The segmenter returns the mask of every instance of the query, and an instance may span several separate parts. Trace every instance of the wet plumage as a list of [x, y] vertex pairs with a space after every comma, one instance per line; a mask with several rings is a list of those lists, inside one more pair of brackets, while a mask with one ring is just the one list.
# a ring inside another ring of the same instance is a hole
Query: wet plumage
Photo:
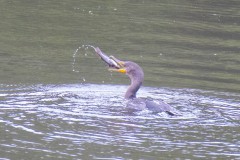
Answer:
[[146, 109], [150, 110], [154, 112], [165, 112], [169, 114], [170, 115], [174, 115], [173, 110], [173, 108], [168, 104], [161, 100], [159, 100], [156, 102], [150, 99], [146, 98], [137, 98], [136, 96], [137, 92], [141, 86], [143, 82], [144, 78], [144, 73], [141, 67], [137, 64], [133, 62], [127, 61], [123, 63], [123, 65], [126, 71], [126, 73], [130, 79], [131, 81], [131, 83], [127, 90], [125, 94], [125, 97], [128, 101], [127, 106], [129, 109], [136, 110], [142, 110]]

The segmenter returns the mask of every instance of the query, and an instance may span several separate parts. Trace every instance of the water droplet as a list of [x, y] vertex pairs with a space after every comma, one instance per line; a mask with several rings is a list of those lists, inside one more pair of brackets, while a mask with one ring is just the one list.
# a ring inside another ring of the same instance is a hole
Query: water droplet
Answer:
[[89, 11], [89, 14], [92, 15], [93, 15], [92, 11]]

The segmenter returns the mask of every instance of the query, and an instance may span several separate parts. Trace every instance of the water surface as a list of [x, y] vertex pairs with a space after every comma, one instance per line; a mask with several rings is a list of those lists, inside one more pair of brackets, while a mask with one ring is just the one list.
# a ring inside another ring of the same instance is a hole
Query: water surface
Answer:
[[[21, 159], [199, 159], [240, 159], [239, 143], [240, 71], [240, 14], [239, 10], [240, 4], [238, 0], [197, 1], [187, 0], [178, 1], [174, 0], [168, 1], [98, 1], [50, 0], [40, 1], [18, 0], [1, 0], [0, 5], [0, 127], [0, 159], [8, 160]], [[106, 66], [96, 56], [91, 48], [82, 48], [77, 53], [75, 66], [78, 72], [73, 71], [73, 55], [81, 45], [91, 45], [100, 47], [102, 51], [115, 56], [120, 59], [135, 61], [143, 67], [145, 74], [144, 86], [140, 91], [138, 95], [142, 97], [150, 97], [154, 100], [162, 99], [178, 110], [180, 115], [172, 117], [163, 113], [155, 114], [146, 110], [130, 114], [125, 107], [123, 96], [129, 82], [126, 76], [108, 72]]]
[[177, 157], [182, 159], [187, 158], [206, 158], [220, 159], [218, 158], [230, 159], [239, 158], [239, 104], [240, 95], [231, 93], [216, 92], [186, 89], [159, 88], [143, 87], [139, 95], [149, 95], [155, 100], [162, 99], [170, 104], [179, 111], [182, 115], [172, 117], [164, 113], [154, 114], [147, 110], [129, 113], [124, 106], [124, 101], [121, 94], [126, 90], [126, 86], [111, 85], [94, 85], [90, 84], [82, 85], [70, 84], [68, 85], [61, 85], [1, 86], [2, 91], [0, 97], [2, 102], [0, 112], [1, 116], [0, 120], [1, 126], [1, 157], [8, 159], [101, 159], [159, 159], [160, 157], [169, 158]]

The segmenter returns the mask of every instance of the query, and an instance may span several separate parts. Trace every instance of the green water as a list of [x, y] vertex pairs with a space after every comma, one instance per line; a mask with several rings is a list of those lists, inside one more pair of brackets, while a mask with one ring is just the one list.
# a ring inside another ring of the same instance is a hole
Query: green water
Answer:
[[86, 81], [90, 83], [117, 83], [122, 82], [125, 78], [110, 78], [108, 73], [101, 62], [96, 60], [94, 56], [84, 58], [79, 65], [86, 72], [78, 74], [71, 72], [72, 55], [78, 47], [87, 44], [98, 46], [105, 52], [126, 60], [136, 61], [144, 68], [146, 76], [144, 85], [151, 86], [166, 86], [194, 88], [201, 88], [213, 90], [223, 90], [238, 92], [240, 79], [239, 73], [240, 63], [240, 52], [239, 1], [186, 1], [97, 1], [10, 1], [2, 0], [1, 4], [0, 17], [1, 21], [0, 42], [0, 56], [1, 60], [0, 83], [60, 83], [79, 82], [83, 77], [87, 77]]
[[[239, 159], [239, 141], [240, 45], [240, 0], [234, 0], [170, 0], [166, 1], [142, 0], [108, 0], [104, 1], [70, 0], [0, 0], [0, 155], [0, 159], [8, 160], [19, 159], [201, 159]], [[103, 51], [120, 59], [134, 61], [141, 65], [145, 73], [144, 87], [140, 89], [139, 95], [144, 97], [149, 96], [155, 100], [162, 99], [178, 110], [183, 116], [175, 118], [143, 112], [132, 115], [126, 114], [122, 97], [129, 82], [128, 78], [124, 75], [109, 72], [104, 64], [95, 54], [92, 48], [78, 49], [83, 45], [89, 45], [98, 46]], [[74, 66], [78, 72], [73, 71], [74, 53], [76, 62]]]

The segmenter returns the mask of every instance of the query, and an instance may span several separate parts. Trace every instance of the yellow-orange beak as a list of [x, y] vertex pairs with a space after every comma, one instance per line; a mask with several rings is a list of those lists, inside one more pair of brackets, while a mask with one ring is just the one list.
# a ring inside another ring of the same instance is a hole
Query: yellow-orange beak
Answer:
[[124, 67], [125, 63], [125, 62], [117, 60], [116, 58], [112, 56], [113, 57], [109, 57], [112, 59], [117, 63], [120, 68], [116, 69], [117, 68], [110, 68], [107, 70], [111, 71], [123, 73], [126, 73], [126, 68]]
[[111, 70], [114, 71], [122, 73], [126, 73], [126, 69], [124, 68], [122, 68], [120, 69]]

